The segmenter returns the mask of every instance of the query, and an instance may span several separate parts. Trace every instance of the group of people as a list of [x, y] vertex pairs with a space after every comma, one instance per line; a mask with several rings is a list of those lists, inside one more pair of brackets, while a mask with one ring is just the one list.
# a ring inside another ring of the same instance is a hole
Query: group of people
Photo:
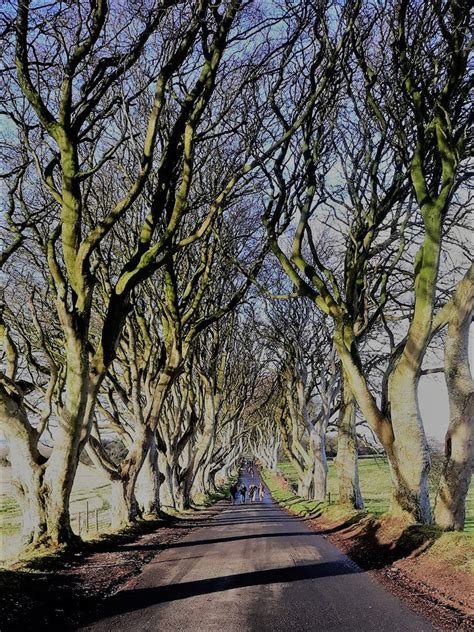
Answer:
[[237, 501], [240, 497], [240, 502], [241, 504], [246, 502], [247, 490], [250, 503], [260, 500], [261, 503], [264, 499], [265, 492], [263, 483], [261, 481], [258, 487], [253, 484], [247, 489], [245, 482], [238, 486], [234, 483], [230, 488], [231, 500], [232, 504], [236, 504]]
[[255, 475], [255, 465], [254, 461], [250, 460], [248, 460], [248, 461], [244, 459], [242, 464], [244, 468], [247, 468], [248, 474], [252, 479]]

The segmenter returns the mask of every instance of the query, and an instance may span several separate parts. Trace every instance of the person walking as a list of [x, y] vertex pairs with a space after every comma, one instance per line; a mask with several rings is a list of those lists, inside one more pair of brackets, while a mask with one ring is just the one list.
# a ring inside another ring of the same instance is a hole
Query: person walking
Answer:
[[256, 494], [256, 486], [252, 484], [249, 489], [249, 500], [251, 503], [255, 502]]
[[246, 488], [245, 484], [242, 484], [240, 488], [241, 502], [241, 503], [245, 504], [246, 495], [247, 491], [247, 486]]
[[258, 493], [260, 502], [263, 502], [264, 500], [265, 489], [264, 488], [263, 482], [260, 482], [260, 484], [258, 488]]
[[233, 484], [230, 488], [231, 499], [232, 505], [235, 505], [238, 492], [238, 490], [237, 485]]

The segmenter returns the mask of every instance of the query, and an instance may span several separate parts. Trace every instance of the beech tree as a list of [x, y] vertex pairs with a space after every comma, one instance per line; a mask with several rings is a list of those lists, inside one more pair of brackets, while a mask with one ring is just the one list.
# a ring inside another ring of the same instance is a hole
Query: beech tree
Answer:
[[474, 457], [474, 383], [469, 365], [469, 334], [474, 312], [474, 265], [471, 265], [466, 274], [457, 284], [452, 298], [435, 317], [433, 324], [433, 335], [447, 325], [448, 329], [445, 342], [444, 363], [444, 370], [449, 400], [449, 425], [446, 433], [443, 468], [435, 503], [434, 521], [445, 530], [463, 530], [465, 521], [465, 503], [471, 480]]
[[[427, 484], [429, 455], [417, 401], [418, 378], [431, 330], [443, 223], [454, 191], [463, 180], [459, 167], [466, 154], [466, 132], [470, 120], [465, 104], [469, 88], [467, 61], [469, 51], [468, 26], [468, 9], [451, 2], [433, 4], [419, 12], [409, 1], [390, 6], [391, 19], [369, 7], [364, 9], [353, 32], [354, 61], [364, 84], [364, 98], [353, 100], [357, 124], [363, 134], [373, 134], [363, 160], [346, 179], [348, 196], [353, 210], [347, 241], [343, 289], [339, 285], [337, 275], [318, 250], [310, 221], [326, 193], [317, 182], [328, 175], [327, 115], [322, 117], [323, 104], [302, 129], [303, 141], [302, 150], [293, 161], [302, 165], [301, 174], [294, 167], [291, 178], [285, 177], [284, 156], [275, 167], [274, 188], [278, 202], [269, 204], [264, 218], [275, 255], [299, 292], [314, 301], [334, 321], [334, 342], [343, 367], [345, 390], [353, 393], [362, 412], [388, 454], [393, 483], [393, 510], [406, 512], [418, 521], [429, 522], [431, 518]], [[414, 287], [414, 306], [407, 335], [398, 346], [388, 368], [385, 382], [388, 390], [380, 408], [369, 386], [360, 361], [358, 339], [367, 334], [380, 314], [387, 299], [387, 283], [403, 249], [403, 239], [398, 247], [388, 249], [390, 257], [383, 266], [373, 266], [378, 272], [368, 295], [368, 263], [397, 241], [399, 227], [403, 225], [398, 207], [408, 195], [413, 196], [423, 221], [423, 241], [413, 267]], [[288, 255], [278, 239], [291, 226], [288, 200], [297, 195], [298, 186], [305, 190], [298, 207], [299, 218]], [[381, 52], [377, 43], [382, 36], [392, 42], [393, 55]], [[407, 174], [411, 179], [411, 191], [406, 191], [404, 184]], [[388, 156], [392, 156], [393, 163], [386, 169]]]
[[[425, 523], [432, 519], [428, 494], [429, 452], [418, 404], [418, 386], [431, 340], [445, 328], [445, 372], [450, 402], [450, 420], [435, 518], [444, 529], [462, 529], [472, 466], [472, 383], [466, 352], [472, 313], [472, 267], [462, 281], [439, 265], [469, 210], [468, 185], [471, 148], [470, 8], [456, 0], [389, 1], [382, 7], [360, 1], [272, 2], [145, 0], [92, 0], [88, 3], [44, 3], [22, 0], [2, 7], [0, 86], [4, 97], [0, 113], [6, 208], [0, 224], [3, 299], [0, 305], [0, 336], [3, 366], [0, 372], [0, 421], [10, 446], [13, 477], [23, 511], [26, 543], [53, 546], [76, 543], [69, 519], [69, 499], [83, 449], [112, 485], [112, 524], [116, 528], [169, 508], [181, 510], [227, 475], [246, 449], [274, 469], [281, 447], [297, 469], [301, 495], [323, 501], [327, 492], [326, 430], [337, 414], [338, 444], [336, 464], [341, 502], [356, 508], [364, 507], [358, 481], [356, 407], [387, 454], [392, 478], [392, 509]], [[104, 431], [116, 433], [125, 447], [123, 460], [115, 462], [104, 447]]]
[[[15, 23], [5, 14], [15, 36], [15, 49], [8, 48], [3, 76], [11, 97], [6, 113], [27, 151], [29, 164], [52, 201], [46, 263], [52, 281], [57, 313], [64, 338], [65, 378], [64, 394], [52, 453], [46, 464], [40, 461], [35, 446], [37, 439], [35, 425], [28, 419], [21, 387], [4, 373], [2, 380], [2, 407], [8, 440], [16, 445], [11, 454], [29, 454], [21, 470], [40, 501], [29, 540], [55, 544], [75, 540], [69, 524], [68, 502], [80, 452], [89, 438], [97, 394], [115, 355], [133, 290], [159, 268], [169, 266], [169, 257], [209, 233], [229, 194], [259, 161], [246, 164], [253, 147], [235, 142], [239, 158], [206, 195], [193, 224], [182, 225], [187, 217], [191, 184], [198, 180], [193, 162], [198, 144], [203, 156], [216, 141], [215, 131], [221, 125], [220, 143], [240, 121], [228, 115], [241, 101], [244, 87], [259, 77], [254, 68], [275, 63], [274, 50], [264, 37], [255, 39], [255, 33], [267, 31], [274, 18], [263, 17], [249, 29], [236, 19], [241, 7], [237, 1], [218, 7], [206, 2], [151, 4], [136, 14], [136, 4], [110, 5], [105, 0], [92, 3], [90, 7], [37, 5], [24, 0], [19, 3]], [[130, 254], [121, 260], [102, 309], [98, 311], [95, 277], [96, 256], [113, 236], [116, 226], [131, 219], [138, 226], [138, 236]], [[254, 64], [243, 63], [238, 47], [231, 47], [232, 37], [254, 41]], [[98, 207], [94, 202], [94, 186], [109, 193]], [[133, 169], [122, 181], [122, 156], [132, 161]], [[289, 31], [301, 32], [301, 21], [292, 16], [287, 19]], [[234, 89], [224, 98], [225, 77], [232, 78]], [[135, 120], [143, 120], [147, 123], [137, 131]], [[91, 323], [100, 330], [92, 336]], [[93, 314], [103, 312], [98, 323]], [[130, 42], [123, 47], [122, 35]], [[278, 45], [276, 57], [283, 55]]]

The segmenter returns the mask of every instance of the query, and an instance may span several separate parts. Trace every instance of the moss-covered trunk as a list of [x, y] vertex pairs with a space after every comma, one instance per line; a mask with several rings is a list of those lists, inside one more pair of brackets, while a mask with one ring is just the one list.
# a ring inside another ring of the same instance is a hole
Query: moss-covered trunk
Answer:
[[417, 522], [426, 523], [431, 522], [431, 514], [428, 490], [428, 476], [430, 468], [430, 458], [429, 451], [418, 404], [418, 378], [408, 366], [400, 364], [396, 373], [392, 377], [390, 383], [391, 416], [394, 434], [394, 440], [391, 448], [387, 451], [392, 481], [392, 494], [391, 511], [396, 514], [405, 513]]
[[159, 515], [160, 511], [160, 501], [159, 497], [160, 483], [161, 478], [158, 466], [158, 456], [156, 443], [156, 439], [153, 434], [149, 442], [149, 449], [141, 469], [138, 476], [135, 494], [141, 513], [146, 516], [155, 517]]
[[472, 319], [474, 303], [474, 264], [466, 276], [457, 287], [450, 312], [447, 337], [445, 344], [445, 377], [448, 390], [450, 413], [449, 425], [445, 440], [445, 450], [443, 467], [435, 509], [435, 522], [444, 529], [460, 531], [464, 529], [466, 499], [470, 484], [474, 462], [474, 383], [469, 364], [469, 332]]
[[325, 501], [327, 493], [327, 480], [328, 468], [325, 444], [325, 429], [321, 426], [326, 425], [321, 422], [310, 431], [310, 447], [311, 455], [314, 457], [312, 482], [311, 491], [312, 489], [311, 499], [322, 502]]
[[337, 450], [337, 455], [335, 460], [337, 476], [339, 496], [339, 502], [344, 505], [357, 509], [362, 509], [364, 505], [359, 483], [357, 437], [355, 424], [356, 420], [356, 402], [347, 378], [343, 376], [343, 380], [341, 396], [341, 406], [338, 421]]
[[58, 426], [55, 430], [53, 449], [46, 465], [42, 491], [42, 497], [45, 504], [46, 524], [46, 531], [42, 538], [43, 543], [55, 546], [74, 544], [78, 537], [73, 533], [70, 522], [69, 505], [70, 497], [79, 461], [81, 440], [92, 415], [98, 384], [90, 380], [87, 346], [81, 334], [69, 331], [66, 343], [66, 370], [65, 395]]

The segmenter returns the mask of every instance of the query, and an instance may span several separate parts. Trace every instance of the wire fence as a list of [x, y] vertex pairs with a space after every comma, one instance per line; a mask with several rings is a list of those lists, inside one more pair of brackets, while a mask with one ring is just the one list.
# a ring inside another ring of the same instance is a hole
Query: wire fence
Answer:
[[102, 533], [111, 527], [111, 520], [110, 509], [96, 508], [91, 508], [86, 500], [83, 510], [74, 512], [71, 512], [71, 527], [75, 533], [83, 537], [91, 534]]

